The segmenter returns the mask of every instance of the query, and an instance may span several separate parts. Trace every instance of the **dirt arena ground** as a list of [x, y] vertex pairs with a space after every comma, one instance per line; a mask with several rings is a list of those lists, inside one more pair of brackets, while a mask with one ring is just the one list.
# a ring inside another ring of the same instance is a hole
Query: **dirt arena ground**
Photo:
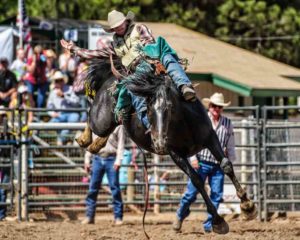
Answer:
[[[0, 222], [0, 240], [7, 240], [75, 240], [79, 239], [88, 240], [141, 240], [146, 239], [143, 232], [141, 223], [142, 217], [138, 215], [131, 216], [125, 215], [123, 226], [114, 226], [111, 215], [97, 216], [95, 225], [80, 225], [80, 218], [76, 220], [56, 219], [46, 221], [41, 219], [33, 221], [20, 223], [15, 221], [10, 221]], [[157, 216], [148, 214], [146, 220], [146, 229], [152, 240], [184, 240], [207, 239], [237, 240], [238, 239], [248, 240], [253, 239], [257, 240], [261, 239], [266, 240], [292, 240], [300, 239], [300, 216], [275, 218], [267, 223], [256, 221], [245, 222], [238, 218], [226, 217], [230, 227], [230, 231], [227, 235], [205, 234], [202, 229], [202, 222], [205, 216], [192, 215], [184, 222], [182, 232], [176, 233], [172, 230], [171, 225], [174, 218], [174, 214], [164, 214]]]

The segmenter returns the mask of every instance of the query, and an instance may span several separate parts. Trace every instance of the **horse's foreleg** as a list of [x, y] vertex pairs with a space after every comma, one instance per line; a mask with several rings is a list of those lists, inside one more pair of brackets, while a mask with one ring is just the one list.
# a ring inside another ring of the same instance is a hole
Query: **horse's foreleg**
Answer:
[[169, 153], [176, 165], [189, 176], [192, 182], [202, 196], [205, 202], [207, 207], [207, 211], [212, 215], [213, 231], [220, 234], [224, 234], [228, 233], [229, 229], [229, 227], [225, 220], [221, 217], [218, 214], [216, 209], [212, 203], [207, 193], [204, 188], [204, 184], [203, 180], [199, 177], [186, 158], [182, 158], [175, 153], [171, 152]]
[[246, 191], [242, 187], [237, 179], [235, 174], [234, 171], [233, 166], [231, 162], [228, 158], [223, 158], [220, 164], [220, 166], [225, 174], [230, 178], [237, 191], [237, 195], [241, 200], [241, 205], [240, 203], [241, 210], [243, 215], [246, 220], [251, 220], [257, 217], [257, 210], [255, 205], [248, 197]]
[[237, 195], [241, 200], [241, 205], [240, 203], [242, 213], [244, 217], [246, 220], [250, 220], [256, 218], [257, 214], [257, 210], [255, 205], [248, 197], [246, 192], [242, 187], [236, 177], [231, 161], [227, 158], [226, 158], [216, 134], [212, 134], [211, 137], [210, 141], [208, 141], [207, 147], [218, 161], [220, 162], [220, 166], [225, 174], [230, 178], [232, 182], [236, 189]]

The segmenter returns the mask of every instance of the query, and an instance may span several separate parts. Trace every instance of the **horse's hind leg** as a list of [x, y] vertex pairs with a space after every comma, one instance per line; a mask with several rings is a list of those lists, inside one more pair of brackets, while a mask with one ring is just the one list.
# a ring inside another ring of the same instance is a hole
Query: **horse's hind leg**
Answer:
[[92, 132], [90, 128], [88, 121], [87, 124], [85, 128], [83, 133], [77, 138], [75, 139], [77, 143], [78, 143], [80, 147], [85, 148], [89, 146], [92, 142]]
[[220, 162], [220, 166], [223, 171], [231, 180], [236, 189], [237, 193], [237, 195], [241, 200], [241, 205], [240, 203], [242, 213], [245, 219], [250, 220], [256, 218], [257, 214], [257, 210], [255, 205], [247, 196], [247, 194], [238, 181], [234, 172], [233, 166], [231, 162], [225, 155], [222, 149], [219, 141], [216, 134], [215, 135], [215, 131], [211, 136], [210, 140], [207, 143], [207, 147], [218, 161]]
[[225, 220], [221, 217], [218, 214], [216, 209], [212, 203], [207, 193], [204, 188], [204, 184], [203, 180], [199, 177], [186, 158], [182, 158], [175, 153], [171, 152], [169, 153], [176, 165], [187, 174], [190, 178], [192, 182], [202, 196], [205, 202], [207, 207], [207, 211], [212, 215], [213, 231], [220, 234], [224, 234], [228, 233], [229, 229], [229, 227]]
[[88, 146], [87, 151], [88, 151], [93, 154], [95, 154], [99, 153], [99, 152], [106, 144], [109, 137], [109, 136], [105, 137], [98, 137]]

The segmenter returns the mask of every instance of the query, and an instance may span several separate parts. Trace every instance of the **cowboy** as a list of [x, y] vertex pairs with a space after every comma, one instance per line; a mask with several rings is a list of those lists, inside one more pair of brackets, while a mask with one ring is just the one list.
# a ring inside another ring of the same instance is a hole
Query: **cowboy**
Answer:
[[[122, 13], [115, 10], [108, 13], [108, 24], [110, 28], [109, 31], [114, 32], [113, 38], [113, 42], [103, 39], [102, 44], [98, 44], [98, 50], [90, 50], [82, 49], [74, 45], [74, 43], [61, 40], [61, 44], [64, 48], [68, 49], [76, 55], [85, 58], [98, 58], [107, 57], [110, 55], [115, 55], [121, 59], [121, 63], [126, 69], [128, 71], [132, 73], [128, 78], [133, 78], [139, 75], [147, 76], [155, 71], [150, 63], [147, 62], [143, 56], [142, 46], [143, 47], [150, 44], [156, 44], [150, 30], [144, 24], [138, 24], [133, 21], [134, 17], [134, 13], [130, 12], [126, 16]], [[165, 67], [168, 74], [170, 75], [177, 87], [182, 93], [185, 100], [190, 101], [195, 100], [195, 92], [193, 89], [190, 81], [174, 55], [175, 54], [165, 53], [162, 55], [161, 62]], [[128, 94], [131, 98], [131, 102], [137, 113], [139, 118], [147, 129], [150, 125], [146, 116], [146, 108], [145, 99], [134, 95], [128, 90]], [[116, 111], [122, 114], [123, 107], [118, 100]], [[120, 93], [119, 98], [126, 98], [127, 91]]]
[[[222, 147], [226, 155], [230, 161], [235, 161], [235, 143], [234, 139], [233, 126], [230, 119], [222, 115], [223, 108], [229, 106], [231, 102], [224, 103], [224, 97], [222, 93], [215, 93], [209, 98], [204, 98], [203, 101], [204, 105], [208, 108], [208, 115], [216, 132]], [[200, 178], [205, 182], [207, 178], [211, 190], [210, 197], [212, 202], [217, 209], [222, 201], [224, 180], [224, 174], [218, 162], [208, 149], [204, 149], [190, 159], [192, 165]], [[198, 192], [190, 179], [187, 185], [187, 189], [182, 198], [176, 215], [176, 219], [173, 225], [173, 229], [176, 231], [180, 230], [184, 219], [190, 214], [190, 206], [196, 199]], [[204, 231], [208, 233], [212, 231], [212, 216], [208, 213], [208, 218], [203, 224]]]

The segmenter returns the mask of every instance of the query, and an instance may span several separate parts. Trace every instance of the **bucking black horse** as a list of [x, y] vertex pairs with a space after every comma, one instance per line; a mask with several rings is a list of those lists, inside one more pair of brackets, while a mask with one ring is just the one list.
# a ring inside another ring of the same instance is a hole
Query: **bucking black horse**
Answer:
[[[246, 192], [241, 186], [236, 177], [231, 163], [225, 155], [206, 111], [199, 99], [194, 102], [185, 102], [173, 83], [168, 76], [153, 76], [137, 79], [126, 83], [127, 88], [134, 94], [145, 98], [147, 103], [147, 113], [151, 127], [150, 132], [147, 133], [145, 128], [137, 117], [136, 113], [132, 112], [129, 116], [123, 119], [123, 124], [132, 140], [140, 147], [150, 152], [162, 155], [170, 155], [177, 166], [190, 177], [191, 181], [201, 194], [207, 206], [207, 211], [213, 216], [213, 231], [220, 234], [226, 234], [229, 230], [228, 225], [222, 217], [218, 215], [217, 211], [210, 199], [204, 188], [204, 182], [197, 174], [188, 161], [188, 157], [192, 156], [200, 151], [204, 148], [208, 148], [219, 162], [222, 169], [226, 175], [230, 178], [236, 189], [237, 195], [241, 200], [241, 209], [245, 217], [249, 219], [255, 218], [257, 214], [256, 208], [252, 201], [248, 199]], [[118, 124], [115, 118], [113, 110], [115, 106], [115, 100], [111, 93], [111, 88], [117, 80], [111, 70], [111, 65], [109, 61], [95, 60], [89, 67], [88, 78], [92, 88], [96, 91], [89, 113], [89, 126], [92, 131], [99, 136], [97, 145], [106, 140]], [[90, 137], [86, 137], [88, 133], [86, 129], [85, 136], [81, 140], [81, 145], [88, 146], [91, 142]]]

